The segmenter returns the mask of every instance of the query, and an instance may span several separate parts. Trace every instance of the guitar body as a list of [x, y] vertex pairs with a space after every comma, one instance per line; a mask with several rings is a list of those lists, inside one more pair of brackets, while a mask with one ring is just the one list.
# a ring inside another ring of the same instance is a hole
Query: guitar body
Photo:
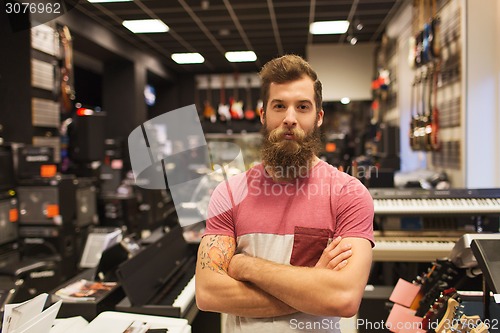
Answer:
[[245, 119], [250, 121], [255, 119], [256, 118], [256, 114], [253, 108], [252, 109], [251, 94], [251, 78], [248, 78], [247, 82], [246, 91], [246, 103], [245, 107], [244, 116]]
[[211, 81], [211, 77], [209, 76], [207, 80], [207, 88], [206, 99], [204, 103], [204, 108], [203, 115], [205, 119], [210, 121], [211, 123], [215, 123], [216, 121], [216, 113], [215, 109], [212, 105], [212, 98]]
[[220, 105], [219, 103], [218, 109], [219, 119], [224, 122], [227, 121], [229, 121], [231, 118], [230, 109], [229, 105], [221, 103]]
[[235, 119], [240, 120], [238, 119], [243, 119], [243, 102], [241, 101], [236, 101], [233, 99], [231, 104], [230, 107], [230, 113], [231, 119]]
[[257, 102], [255, 111], [258, 118], [259, 117], [260, 117], [263, 112], [263, 101], [259, 99]]
[[216, 121], [216, 114], [215, 110], [209, 101], [205, 101], [203, 114], [204, 118], [208, 120], [213, 123]]

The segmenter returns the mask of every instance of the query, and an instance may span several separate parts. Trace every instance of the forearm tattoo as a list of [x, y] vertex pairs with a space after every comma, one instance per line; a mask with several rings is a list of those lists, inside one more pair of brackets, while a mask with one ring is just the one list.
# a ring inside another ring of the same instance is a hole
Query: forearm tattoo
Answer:
[[201, 269], [209, 269], [220, 274], [226, 274], [228, 270], [230, 260], [234, 254], [236, 246], [234, 238], [225, 236], [213, 235], [206, 236], [207, 241], [202, 243], [200, 250], [200, 265]]

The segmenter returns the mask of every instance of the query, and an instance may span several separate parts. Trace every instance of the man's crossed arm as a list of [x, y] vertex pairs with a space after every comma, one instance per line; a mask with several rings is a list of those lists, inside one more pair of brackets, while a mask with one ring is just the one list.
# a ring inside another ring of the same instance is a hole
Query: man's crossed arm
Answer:
[[235, 238], [227, 236], [210, 235], [203, 237], [199, 248], [196, 275], [196, 298], [198, 307], [202, 310], [228, 313], [248, 317], [270, 317], [284, 315], [300, 311], [318, 315], [351, 316], [357, 311], [368, 276], [371, 262], [371, 246], [368, 240], [357, 238], [335, 239], [323, 252], [321, 257], [314, 268], [299, 267], [277, 264], [269, 261], [240, 254], [235, 255]]

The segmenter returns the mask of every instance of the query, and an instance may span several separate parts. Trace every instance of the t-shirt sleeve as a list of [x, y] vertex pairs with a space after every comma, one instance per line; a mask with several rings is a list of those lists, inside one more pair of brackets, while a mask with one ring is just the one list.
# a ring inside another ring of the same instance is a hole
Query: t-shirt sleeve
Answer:
[[373, 233], [373, 221], [374, 213], [373, 200], [369, 192], [363, 184], [358, 179], [354, 178], [346, 183], [342, 188], [338, 199], [336, 213], [337, 219], [335, 236], [350, 237], [358, 237], [368, 239], [371, 243], [372, 247], [375, 245]]
[[223, 182], [217, 186], [211, 196], [209, 204], [204, 235], [222, 235], [235, 237], [234, 221], [233, 214], [233, 202], [231, 199], [231, 193], [227, 182]]

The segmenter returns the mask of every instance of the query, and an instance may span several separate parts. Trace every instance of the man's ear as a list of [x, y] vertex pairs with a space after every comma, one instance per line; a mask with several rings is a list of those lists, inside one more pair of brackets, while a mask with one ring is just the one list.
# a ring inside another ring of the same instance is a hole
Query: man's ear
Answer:
[[265, 112], [263, 108], [261, 108], [260, 113], [260, 118], [261, 124], [264, 124], [265, 120]]
[[320, 127], [322, 125], [323, 121], [324, 112], [323, 109], [321, 109], [317, 116], [317, 126]]

